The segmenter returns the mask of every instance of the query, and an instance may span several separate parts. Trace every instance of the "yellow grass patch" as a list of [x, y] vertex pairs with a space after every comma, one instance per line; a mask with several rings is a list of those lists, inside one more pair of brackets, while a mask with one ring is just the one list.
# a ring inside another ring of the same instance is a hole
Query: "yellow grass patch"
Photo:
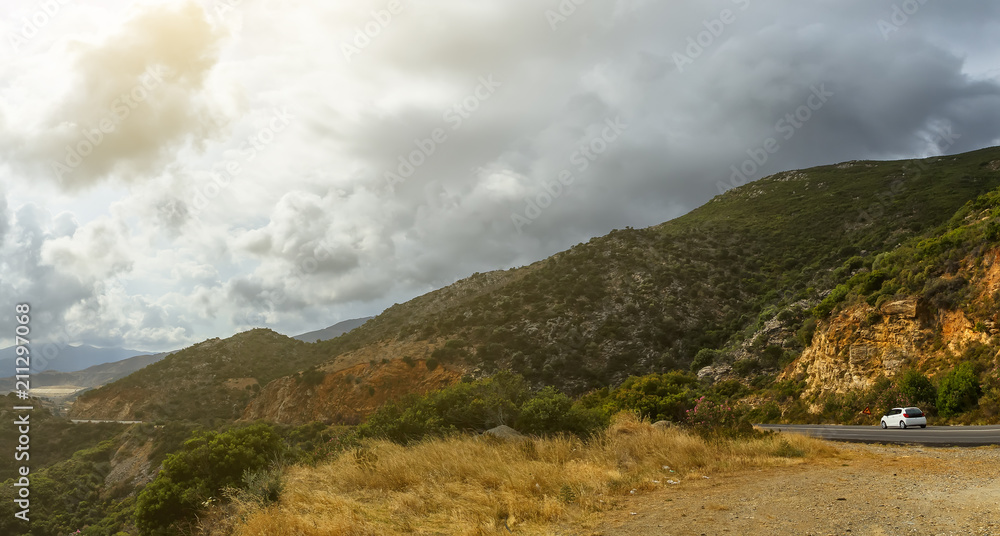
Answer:
[[797, 435], [774, 435], [762, 438], [708, 441], [682, 430], [657, 428], [623, 414], [607, 431], [587, 441], [566, 437], [504, 442], [473, 437], [458, 437], [430, 440], [407, 447], [384, 441], [372, 441], [318, 467], [298, 466], [287, 469], [280, 501], [267, 507], [238, 506], [229, 519], [236, 524], [225, 532], [241, 536], [312, 536], [408, 534], [459, 534], [464, 535], [549, 534], [592, 525], [601, 511], [615, 508], [621, 497], [665, 487], [713, 472], [800, 463], [805, 459], [832, 456], [836, 451], [820, 441]]

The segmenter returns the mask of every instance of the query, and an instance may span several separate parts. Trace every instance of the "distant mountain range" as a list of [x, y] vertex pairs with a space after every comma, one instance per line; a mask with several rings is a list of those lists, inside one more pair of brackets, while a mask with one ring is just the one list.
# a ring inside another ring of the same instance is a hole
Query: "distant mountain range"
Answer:
[[[168, 352], [153, 354], [141, 355], [109, 363], [104, 363], [73, 372], [62, 372], [50, 370], [32, 374], [30, 380], [32, 389], [62, 386], [69, 386], [81, 388], [93, 388], [126, 376], [150, 364], [157, 362], [171, 353]], [[15, 378], [11, 376], [0, 379], [0, 392], [13, 391]]]
[[322, 340], [330, 340], [350, 331], [362, 325], [373, 317], [362, 318], [346, 320], [326, 328], [294, 336], [292, 338], [309, 343], [313, 343]]
[[[152, 352], [120, 348], [101, 348], [88, 345], [67, 345], [59, 350], [57, 354], [50, 359], [43, 359], [41, 348], [33, 347], [33, 357], [31, 365], [32, 375], [48, 370], [60, 372], [71, 372], [80, 371], [101, 364], [115, 362], [140, 355], [148, 355]], [[14, 373], [15, 361], [15, 346], [0, 349], [0, 373]]]

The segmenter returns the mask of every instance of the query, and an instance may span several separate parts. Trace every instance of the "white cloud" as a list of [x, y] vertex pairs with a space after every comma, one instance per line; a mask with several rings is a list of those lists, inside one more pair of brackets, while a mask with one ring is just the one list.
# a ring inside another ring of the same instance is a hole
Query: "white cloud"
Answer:
[[[753, 178], [779, 170], [860, 158], [920, 156], [937, 149], [926, 140], [927, 130], [945, 125], [961, 136], [948, 151], [955, 152], [996, 143], [1000, 121], [1000, 85], [984, 71], [1000, 48], [992, 17], [1000, 8], [988, 2], [928, 3], [886, 42], [877, 26], [892, 5], [858, 0], [786, 2], [768, 0], [688, 2], [586, 2], [553, 31], [545, 13], [559, 2], [526, 0], [476, 2], [412, 1], [348, 62], [342, 51], [372, 19], [370, 3], [245, 2], [225, 14], [183, 2], [146, 5], [123, 1], [111, 9], [88, 6], [83, 23], [61, 18], [2, 74], [12, 82], [0, 87], [0, 177], [9, 206], [0, 205], [0, 238], [7, 220], [0, 297], [32, 296], [87, 340], [162, 348], [264, 323], [293, 334], [373, 312], [477, 271], [525, 264], [612, 229], [661, 223], [708, 200], [747, 152], [776, 134], [776, 122], [801, 105], [818, 85], [835, 94]], [[35, 183], [52, 178], [48, 160], [79, 133], [66, 125], [89, 125], [153, 63], [168, 66], [162, 86], [47, 200]], [[739, 15], [682, 73], [674, 59], [725, 8]], [[517, 229], [511, 219], [568, 169], [574, 178], [530, 224]], [[447, 138], [424, 150], [412, 175], [389, 188], [385, 178], [439, 129]], [[629, 128], [581, 168], [580, 156], [618, 116]], [[492, 93], [475, 95], [485, 76], [500, 82]]]
[[[71, 236], [63, 236], [45, 241], [41, 249], [42, 266], [50, 266], [66, 275], [78, 278], [81, 282], [90, 283], [111, 278], [129, 270], [132, 264], [129, 231], [123, 224], [107, 218], [100, 218], [75, 231]], [[65, 225], [60, 221], [60, 228]]]

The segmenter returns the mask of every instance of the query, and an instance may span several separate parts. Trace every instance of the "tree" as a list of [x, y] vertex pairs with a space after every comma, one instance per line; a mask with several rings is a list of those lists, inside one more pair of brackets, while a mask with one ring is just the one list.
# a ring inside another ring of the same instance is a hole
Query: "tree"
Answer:
[[899, 388], [908, 401], [908, 404], [921, 407], [926, 410], [930, 407], [937, 405], [937, 391], [933, 384], [927, 376], [914, 369], [909, 369], [900, 378], [898, 382]]
[[960, 364], [947, 373], [940, 383], [938, 392], [937, 401], [938, 410], [943, 417], [951, 417], [975, 406], [981, 393], [978, 377], [972, 363], [965, 362]]

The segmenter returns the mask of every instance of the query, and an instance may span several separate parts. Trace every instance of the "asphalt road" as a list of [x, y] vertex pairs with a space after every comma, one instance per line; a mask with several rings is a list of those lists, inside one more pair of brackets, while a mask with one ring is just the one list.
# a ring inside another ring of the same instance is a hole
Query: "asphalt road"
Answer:
[[878, 426], [816, 425], [789, 425], [759, 424], [756, 428], [803, 434], [830, 440], [866, 443], [901, 443], [934, 446], [967, 446], [1000, 445], [1000, 426], [929, 426], [925, 429], [917, 428], [909, 428], [904, 430], [892, 428], [883, 430]]

